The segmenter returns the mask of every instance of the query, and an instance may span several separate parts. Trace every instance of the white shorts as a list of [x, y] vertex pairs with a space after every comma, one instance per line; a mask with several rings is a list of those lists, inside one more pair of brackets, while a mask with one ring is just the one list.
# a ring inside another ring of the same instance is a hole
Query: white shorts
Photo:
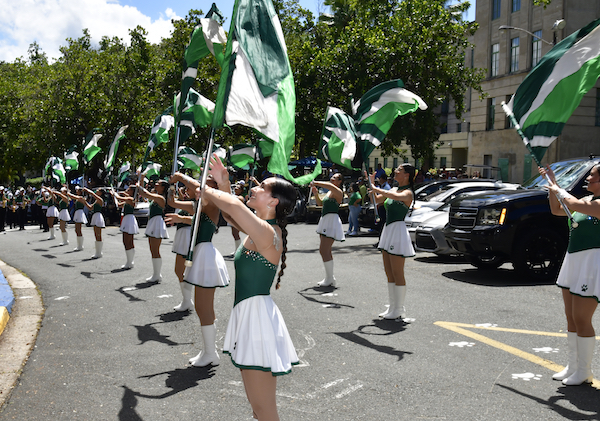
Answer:
[[325, 215], [320, 218], [317, 228], [316, 232], [321, 235], [331, 238], [337, 241], [345, 241], [345, 236], [341, 220], [338, 214], [334, 213], [330, 213]]

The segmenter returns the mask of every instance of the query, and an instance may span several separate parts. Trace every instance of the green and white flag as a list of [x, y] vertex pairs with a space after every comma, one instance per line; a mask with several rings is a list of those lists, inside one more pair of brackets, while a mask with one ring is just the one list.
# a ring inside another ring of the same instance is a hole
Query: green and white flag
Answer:
[[252, 145], [248, 144], [238, 144], [229, 147], [227, 153], [227, 159], [230, 164], [237, 169], [241, 169], [246, 170], [250, 169], [250, 164], [254, 164], [258, 148]]
[[417, 95], [403, 88], [404, 84], [401, 80], [397, 79], [379, 84], [370, 90], [357, 102], [353, 106], [353, 116], [356, 126], [357, 136], [360, 140], [359, 147], [363, 161], [367, 160], [374, 148], [380, 145], [397, 117], [420, 109], [423, 110], [427, 109], [427, 104]]
[[64, 153], [64, 167], [66, 171], [74, 171], [78, 170], [79, 165], [78, 158], [79, 153], [75, 151], [76, 146], [72, 146], [72, 147]]
[[181, 146], [178, 151], [178, 155], [177, 156], [179, 167], [185, 169], [189, 169], [196, 172], [200, 172], [202, 164], [202, 157], [198, 155], [196, 151], [190, 147], [185, 146]]
[[172, 110], [172, 106], [171, 106], [155, 119], [154, 123], [152, 127], [147, 149], [147, 154], [160, 144], [168, 142], [169, 138], [169, 133], [170, 129], [174, 126], [174, 118], [171, 114]]
[[594, 86], [600, 75], [600, 20], [596, 20], [565, 38], [548, 52], [520, 84], [507, 106], [514, 116], [524, 136], [524, 141], [529, 143], [536, 157], [541, 160], [547, 148], [562, 131], [564, 126], [574, 111], [579, 105], [583, 96]]
[[115, 136], [113, 141], [105, 158], [104, 165], [105, 169], [108, 170], [113, 167], [116, 157], [117, 152], [120, 142], [125, 136], [124, 132], [128, 128], [128, 124], [120, 128]]
[[54, 158], [53, 162], [52, 163], [52, 178], [56, 180], [61, 184], [67, 183], [66, 182], [66, 180], [65, 169], [63, 165], [62, 160], [59, 158]]
[[149, 179], [153, 177], [159, 177], [162, 166], [161, 164], [155, 163], [154, 163], [150, 161], [144, 163], [143, 167], [143, 171], [140, 172]]
[[[195, 127], [206, 127], [210, 125], [212, 121], [215, 105], [213, 102], [201, 95], [191, 87], [188, 92], [186, 101], [181, 106], [181, 112], [179, 118], [179, 142], [183, 144], [190, 136], [196, 132]], [[181, 92], [175, 97], [175, 108], [180, 110]]]
[[102, 136], [102, 134], [95, 134], [89, 133], [93, 135], [87, 142], [83, 149], [83, 153], [84, 157], [83, 160], [86, 165], [94, 158], [101, 149], [98, 145], [98, 141]]
[[328, 107], [322, 132], [320, 145], [318, 154], [318, 158], [327, 160], [327, 161], [338, 164], [350, 169], [360, 168], [362, 164], [361, 155], [357, 149], [357, 136], [354, 119], [342, 110], [334, 107]]
[[299, 184], [305, 184], [311, 181], [321, 172], [320, 163], [316, 167], [313, 174], [294, 179], [288, 168], [288, 163], [295, 140], [295, 104], [296, 100], [293, 76], [288, 57], [282, 29], [271, 0], [236, 0], [234, 6], [216, 102], [212, 128], [219, 129], [225, 124], [231, 126], [239, 124], [252, 128], [263, 137], [273, 142], [273, 152], [267, 168], [271, 173], [278, 174]]
[[117, 177], [119, 185], [121, 185], [127, 178], [130, 174], [130, 172], [131, 166], [129, 161], [127, 161], [123, 163], [119, 169]]
[[48, 175], [53, 163], [54, 157], [50, 157], [47, 161], [44, 167], [43, 173], [42, 174], [42, 178], [44, 178], [45, 179], [47, 175]]

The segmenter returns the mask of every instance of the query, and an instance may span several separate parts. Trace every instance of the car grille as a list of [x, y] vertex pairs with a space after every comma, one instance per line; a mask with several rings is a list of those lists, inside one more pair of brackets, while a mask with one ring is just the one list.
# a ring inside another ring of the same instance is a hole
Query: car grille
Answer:
[[434, 240], [431, 235], [423, 233], [417, 232], [416, 235], [416, 246], [421, 249], [428, 250], [434, 250], [438, 247], [437, 246]]
[[449, 225], [454, 228], [464, 229], [465, 228], [473, 228], [475, 225], [477, 216], [478, 208], [453, 207], [450, 208], [449, 221]]

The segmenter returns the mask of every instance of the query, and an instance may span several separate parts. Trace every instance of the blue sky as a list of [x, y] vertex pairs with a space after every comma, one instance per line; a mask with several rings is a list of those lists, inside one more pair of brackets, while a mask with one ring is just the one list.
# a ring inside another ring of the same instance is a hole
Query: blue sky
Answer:
[[[11, 62], [20, 57], [27, 58], [27, 51], [30, 44], [37, 42], [50, 59], [60, 57], [59, 47], [66, 44], [65, 39], [81, 37], [83, 28], [89, 29], [93, 43], [97, 43], [104, 36], [112, 37], [117, 36], [128, 42], [128, 30], [139, 25], [145, 28], [148, 33], [148, 41], [156, 43], [162, 38], [169, 36], [172, 29], [171, 19], [184, 18], [190, 9], [199, 9], [206, 13], [212, 5], [213, 0], [177, 0], [172, 2], [155, 0], [0, 0], [0, 61]], [[327, 11], [322, 0], [299, 0], [300, 4], [311, 11], [317, 16], [320, 11]], [[227, 19], [232, 13], [234, 0], [220, 0], [215, 2]], [[470, 13], [468, 18], [472, 20], [474, 14]], [[225, 26], [226, 31], [229, 25], [228, 20]]]

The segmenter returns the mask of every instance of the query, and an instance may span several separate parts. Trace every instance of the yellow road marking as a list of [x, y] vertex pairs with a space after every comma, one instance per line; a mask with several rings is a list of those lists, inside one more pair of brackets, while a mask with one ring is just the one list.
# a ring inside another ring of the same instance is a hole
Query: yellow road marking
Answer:
[[[540, 332], [525, 330], [478, 326], [470, 324], [447, 322], [437, 321], [434, 324], [496, 348], [509, 353], [555, 372], [562, 371], [565, 367], [548, 360], [526, 352], [498, 341], [489, 338], [466, 329], [476, 329], [502, 331], [514, 333], [542, 335], [547, 336], [551, 336], [566, 337], [566, 333]], [[593, 379], [592, 386], [600, 390], [600, 381]]]

